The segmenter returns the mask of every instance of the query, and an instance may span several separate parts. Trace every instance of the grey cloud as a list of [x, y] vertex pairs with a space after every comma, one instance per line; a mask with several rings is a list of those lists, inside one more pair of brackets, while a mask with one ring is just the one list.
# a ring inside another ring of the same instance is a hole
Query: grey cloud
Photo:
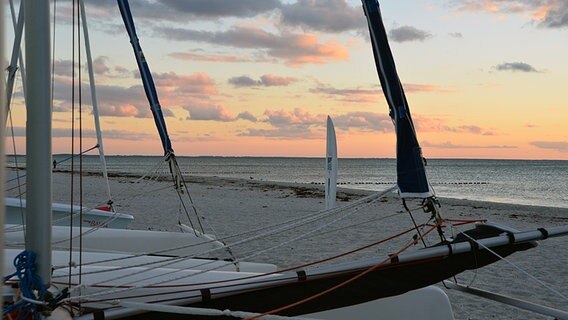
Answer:
[[352, 30], [356, 30], [361, 31], [366, 30], [366, 23], [362, 15], [362, 11], [360, 6], [352, 7], [344, 0], [300, 0], [291, 4], [283, 5], [281, 9], [282, 21], [286, 25], [306, 27], [313, 30], [332, 32], [340, 32]]
[[237, 119], [228, 109], [222, 106], [218, 105], [191, 105], [183, 108], [189, 111], [190, 117], [189, 115], [188, 120], [211, 121], [231, 122]]
[[[256, 0], [196, 0], [189, 1], [171, 0], [160, 0], [154, 1], [142, 0], [130, 1], [131, 10], [134, 16], [135, 20], [154, 23], [159, 22], [184, 22], [190, 19], [215, 19], [232, 17], [243, 18], [248, 18], [263, 14], [279, 8], [281, 4], [279, 0], [264, 0], [260, 1]], [[118, 9], [115, 1], [103, 0], [97, 0], [95, 1], [88, 1], [88, 8], [96, 7], [95, 13], [97, 18], [101, 20], [108, 19], [109, 14], [119, 16]]]
[[567, 153], [568, 151], [568, 142], [564, 141], [534, 141], [530, 143], [530, 144], [539, 148], [546, 149], [550, 149], [565, 153]]
[[54, 63], [54, 75], [63, 76], [71, 76], [73, 70], [72, 65], [72, 61], [70, 60], [55, 60]]
[[518, 147], [516, 146], [504, 145], [465, 145], [453, 144], [453, 143], [449, 141], [442, 143], [431, 143], [427, 141], [423, 141], [421, 146], [433, 148], [450, 149], [514, 149]]
[[[124, 130], [105, 130], [103, 133], [105, 139], [132, 140], [141, 140], [151, 138], [155, 138], [155, 136], [147, 133], [132, 132]], [[71, 137], [72, 133], [71, 128], [52, 128], [52, 136], [55, 138], [62, 138]], [[14, 127], [14, 132], [15, 136], [22, 137], [26, 135], [26, 127]], [[95, 137], [96, 135], [95, 131], [91, 129], [83, 129], [83, 135], [87, 137]]]
[[306, 127], [292, 127], [288, 128], [264, 129], [250, 129], [237, 135], [242, 136], [263, 137], [275, 140], [296, 140], [317, 139], [321, 138], [321, 134], [314, 133], [310, 128]]
[[402, 26], [397, 28], [391, 29], [389, 33], [389, 36], [393, 41], [398, 42], [419, 41], [423, 41], [428, 38], [432, 36], [431, 34], [425, 31], [416, 28], [411, 26]]
[[488, 136], [494, 135], [494, 133], [490, 131], [487, 131], [478, 126], [474, 125], [462, 125], [464, 126], [454, 127], [449, 127], [447, 126], [443, 128], [447, 131], [454, 132], [463, 132], [467, 133], [478, 134]]
[[237, 116], [238, 120], [239, 119], [247, 120], [253, 122], [257, 122], [258, 120], [253, 114], [247, 111], [240, 113]]
[[286, 86], [292, 83], [297, 81], [297, 79], [293, 77], [283, 77], [271, 74], [266, 74], [262, 76], [261, 75], [260, 80], [264, 86]]
[[563, 28], [568, 26], [568, 1], [564, 0], [503, 0], [497, 1], [463, 0], [452, 0], [451, 5], [461, 11], [472, 11], [474, 12], [483, 11], [496, 14], [523, 14], [526, 16], [531, 16], [537, 26], [545, 28]]
[[358, 129], [364, 131], [391, 132], [393, 129], [391, 118], [384, 114], [368, 112], [352, 112], [344, 115], [335, 116], [333, 119], [335, 124], [338, 129], [346, 130], [353, 129]]
[[267, 74], [260, 77], [260, 80], [255, 80], [248, 76], [242, 76], [230, 78], [228, 81], [228, 83], [236, 87], [253, 87], [264, 86], [268, 87], [275, 86], [287, 86], [292, 83], [297, 81], [297, 79], [292, 77], [283, 77], [271, 74]]
[[276, 58], [283, 59], [290, 64], [321, 63], [331, 60], [346, 60], [349, 54], [346, 47], [338, 43], [333, 42], [323, 43], [319, 43], [319, 39], [317, 35], [312, 35], [300, 33], [272, 33], [258, 28], [242, 27], [235, 27], [229, 30], [213, 32], [214, 31], [200, 31], [187, 29], [164, 27], [159, 27], [155, 29], [157, 36], [180, 41], [199, 41], [213, 44], [245, 49], [254, 49], [263, 53], [259, 60], [263, 61], [267, 60], [263, 56], [267, 55]]
[[223, 45], [241, 48], [277, 48], [284, 47], [286, 44], [281, 41], [277, 35], [258, 29], [237, 27], [230, 30], [217, 32], [207, 31], [201, 31], [186, 29], [166, 27], [159, 27], [155, 29], [159, 36], [161, 36], [180, 41], [185, 41], [190, 40]]
[[322, 126], [325, 122], [326, 116], [321, 114], [319, 115], [312, 115], [307, 111], [301, 108], [296, 108], [292, 111], [282, 110], [266, 110], [264, 114], [267, 118], [266, 122], [267, 122], [276, 127], [286, 127], [290, 126], [297, 127], [308, 127], [313, 125], [318, 126]]
[[189, 120], [202, 121], [211, 121], [230, 122], [235, 121], [240, 119], [249, 121], [253, 122], [257, 122], [258, 120], [253, 114], [247, 111], [242, 112], [235, 116], [229, 109], [224, 106], [201, 100], [196, 100], [191, 104], [184, 107], [189, 113], [189, 116], [185, 119]]
[[561, 0], [558, 7], [554, 9], [550, 9], [547, 13], [545, 17], [539, 24], [541, 27], [554, 28], [562, 28], [568, 26], [568, 1], [563, 1]]
[[247, 76], [241, 76], [237, 77], [229, 78], [228, 83], [231, 84], [236, 87], [250, 87], [257, 86], [262, 84], [261, 81], [258, 81], [251, 78]]
[[360, 88], [352, 89], [346, 89], [336, 88], [330, 85], [318, 83], [318, 86], [310, 89], [310, 92], [318, 94], [323, 94], [328, 96], [337, 98], [342, 101], [360, 103], [372, 103], [376, 102], [378, 98], [383, 94], [379, 89], [364, 89]]
[[539, 72], [539, 71], [529, 64], [522, 62], [512, 62], [508, 63], [503, 63], [496, 66], [495, 67], [497, 70], [502, 71], [509, 71], [530, 72]]
[[194, 16], [211, 18], [224, 17], [252, 17], [279, 8], [281, 5], [280, 1], [276, 0], [264, 0], [260, 1], [256, 0], [229, 0], [194, 0], [190, 1], [168, 0], [161, 0], [158, 2], [177, 12], [190, 14]]
[[107, 65], [108, 61], [109, 61], [108, 57], [102, 56], [96, 58], [93, 62], [93, 67], [95, 74], [102, 75], [107, 73], [111, 70], [110, 69]]

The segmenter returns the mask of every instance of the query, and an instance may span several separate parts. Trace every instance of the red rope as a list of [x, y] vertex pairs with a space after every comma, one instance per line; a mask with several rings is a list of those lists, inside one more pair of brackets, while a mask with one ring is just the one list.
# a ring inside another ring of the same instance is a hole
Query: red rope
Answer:
[[[299, 269], [330, 261], [357, 252], [388, 241], [392, 240], [415, 230], [415, 228], [410, 228], [399, 233], [375, 242], [337, 255], [303, 264], [290, 267], [273, 272], [260, 274], [236, 279], [222, 280], [188, 284], [168, 285], [155, 285], [147, 286], [147, 288], [174, 288], [200, 286], [224, 283], [224, 284], [236, 281], [248, 280], [265, 276]], [[140, 298], [153, 296], [157, 294], [150, 294], [125, 296], [121, 298]], [[133, 286], [121, 286], [101, 285], [97, 285], [98, 288], [130, 288]], [[195, 291], [195, 289], [187, 289], [169, 293], [181, 293]], [[96, 301], [102, 302], [101, 301], [115, 300], [117, 298], [110, 298], [108, 299], [101, 299]], [[272, 280], [264, 281], [254, 282], [258, 284]], [[387, 260], [393, 257], [391, 254]], [[229, 287], [233, 285], [226, 285], [225, 287]], [[415, 241], [408, 246], [415, 244]], [[420, 225], [419, 227], [426, 226], [424, 225]], [[435, 226], [431, 227], [435, 229]], [[55, 281], [54, 283], [59, 283]]]
[[275, 309], [266, 312], [252, 317], [246, 318], [243, 320], [252, 320], [260, 318], [267, 315], [278, 313], [299, 305], [309, 302], [338, 289], [372, 272], [382, 266], [387, 262], [391, 260], [393, 257], [397, 257], [401, 253], [417, 243], [421, 239], [431, 232], [436, 229], [435, 227], [431, 228], [421, 236], [416, 238], [410, 243], [394, 254], [388, 258], [354, 276], [351, 278], [341, 283], [319, 293], [306, 298], [285, 306]]

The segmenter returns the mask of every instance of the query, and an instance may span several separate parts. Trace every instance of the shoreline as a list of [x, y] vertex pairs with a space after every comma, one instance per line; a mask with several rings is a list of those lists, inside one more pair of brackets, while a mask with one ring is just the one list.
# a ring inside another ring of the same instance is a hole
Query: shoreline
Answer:
[[[249, 183], [261, 186], [279, 186], [291, 188], [311, 189], [321, 191], [323, 198], [324, 183], [301, 183], [277, 181], [257, 179], [250, 179], [226, 177], [198, 175], [191, 175], [185, 174], [186, 184], [199, 183], [206, 184], [215, 181], [230, 183]], [[508, 206], [519, 206], [528, 210], [535, 210], [540, 209], [556, 211], [558, 214], [565, 213], [568, 215], [568, 203], [566, 207], [558, 206], [548, 206], [509, 202], [504, 202], [453, 197], [438, 196], [442, 202], [454, 205], [458, 205], [462, 202], [468, 202], [477, 206], [504, 208]], [[337, 189], [338, 200], [344, 201], [344, 197], [363, 196], [382, 191], [359, 188], [350, 188], [348, 183], [343, 184], [338, 184]], [[137, 174], [108, 172], [109, 179], [117, 179], [121, 178], [130, 179], [137, 179], [141, 176]], [[83, 176], [103, 178], [100, 171], [84, 171]], [[7, 169], [7, 175], [10, 176], [10, 172], [17, 170], [26, 172], [24, 167], [12, 167]], [[70, 170], [57, 169], [52, 171], [55, 174], [71, 174]], [[382, 185], [386, 186], [384, 191], [395, 184], [378, 183], [374, 185]], [[159, 180], [165, 181], [169, 179], [169, 174], [165, 174], [163, 178], [156, 178]], [[478, 183], [461, 183], [462, 184], [485, 184], [482, 182]], [[79, 174], [78, 170], [73, 173]]]

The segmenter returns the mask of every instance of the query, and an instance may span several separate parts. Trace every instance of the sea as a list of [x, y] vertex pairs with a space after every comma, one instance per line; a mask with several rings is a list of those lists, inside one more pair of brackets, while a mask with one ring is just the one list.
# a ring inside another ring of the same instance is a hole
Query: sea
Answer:
[[[428, 177], [437, 195], [441, 197], [555, 207], [568, 208], [568, 160], [498, 160], [476, 159], [428, 159], [427, 166]], [[178, 162], [185, 176], [206, 176], [292, 183], [315, 184], [324, 184], [324, 158], [276, 157], [213, 157], [209, 156], [189, 157], [178, 156]], [[385, 190], [396, 183], [396, 159], [358, 158], [340, 158], [338, 162], [338, 187], [372, 190]], [[106, 162], [109, 173], [117, 175], [129, 175], [142, 176], [163, 162], [163, 158], [156, 156], [106, 156]], [[89, 172], [100, 172], [99, 156], [83, 156], [83, 170]], [[70, 170], [71, 164], [69, 155], [54, 155], [58, 170]], [[25, 158], [21, 156], [8, 156], [7, 165], [25, 167]], [[75, 158], [76, 169], [79, 161]]]

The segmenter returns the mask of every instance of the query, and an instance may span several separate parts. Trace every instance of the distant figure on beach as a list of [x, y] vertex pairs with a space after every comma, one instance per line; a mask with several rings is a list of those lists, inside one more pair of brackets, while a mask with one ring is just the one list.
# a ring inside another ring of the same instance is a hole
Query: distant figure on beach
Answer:
[[56, 169], [57, 163], [57, 162], [54, 158], [53, 163], [53, 169]]

